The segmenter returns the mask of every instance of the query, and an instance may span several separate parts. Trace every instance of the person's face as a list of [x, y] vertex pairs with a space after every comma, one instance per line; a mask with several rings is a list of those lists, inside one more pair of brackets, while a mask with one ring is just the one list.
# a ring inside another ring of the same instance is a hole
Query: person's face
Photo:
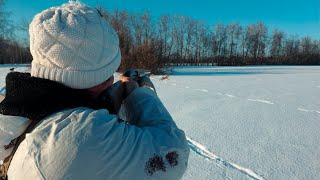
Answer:
[[106, 89], [112, 86], [112, 85], [114, 81], [114, 76], [112, 75], [106, 82], [105, 87], [106, 85]]
[[109, 79], [98, 85], [88, 89], [89, 95], [90, 93], [92, 97], [98, 97], [100, 94], [101, 93], [105, 90], [112, 86], [112, 85], [114, 81], [114, 76], [112, 75]]

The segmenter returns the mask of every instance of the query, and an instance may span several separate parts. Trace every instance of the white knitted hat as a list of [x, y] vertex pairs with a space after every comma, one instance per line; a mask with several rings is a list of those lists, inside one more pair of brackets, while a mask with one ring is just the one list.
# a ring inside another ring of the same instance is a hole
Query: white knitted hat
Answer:
[[29, 27], [30, 39], [30, 48], [33, 58], [31, 72], [31, 76], [52, 80], [63, 84], [69, 87], [77, 89], [84, 89], [96, 86], [110, 78], [120, 65], [121, 57], [119, 46], [119, 40], [115, 31], [112, 27], [100, 14], [97, 10], [79, 2], [68, 1], [70, 2], [57, 7], [53, 7], [43, 11], [35, 16]]

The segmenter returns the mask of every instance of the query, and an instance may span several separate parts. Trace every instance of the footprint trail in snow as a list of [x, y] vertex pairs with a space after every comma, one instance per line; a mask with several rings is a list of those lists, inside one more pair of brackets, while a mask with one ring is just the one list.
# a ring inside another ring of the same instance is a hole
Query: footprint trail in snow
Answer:
[[230, 98], [234, 98], [236, 96], [229, 94], [223, 94], [226, 96]]
[[187, 138], [187, 139], [190, 149], [194, 151], [197, 154], [205, 158], [210, 160], [215, 161], [222, 163], [225, 167], [231, 168], [237, 170], [246, 175], [254, 179], [261, 180], [265, 179], [264, 178], [253, 171], [249, 169], [236, 164], [231, 162], [229, 162], [219, 157], [213, 153], [209, 151], [206, 147], [192, 139], [188, 137]]
[[248, 99], [249, 101], [262, 102], [260, 103], [271, 104], [275, 104], [273, 102], [265, 100], [255, 99]]
[[208, 90], [204, 89], [196, 89], [197, 91], [208, 92]]
[[320, 111], [314, 110], [310, 110], [302, 108], [297, 108], [297, 110], [305, 112], [312, 112], [320, 114]]

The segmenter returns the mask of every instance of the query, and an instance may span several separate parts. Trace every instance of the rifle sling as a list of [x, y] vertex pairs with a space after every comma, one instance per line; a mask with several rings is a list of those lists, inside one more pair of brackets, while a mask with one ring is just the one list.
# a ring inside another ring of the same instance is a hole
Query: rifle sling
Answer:
[[27, 128], [20, 136], [16, 138], [16, 141], [13, 149], [10, 155], [4, 159], [4, 161], [2, 165], [0, 165], [0, 179], [5, 180], [9, 179], [8, 178], [7, 175], [9, 167], [14, 155], [20, 144], [25, 138], [27, 133], [30, 133], [38, 123], [37, 121], [32, 121], [30, 125]]

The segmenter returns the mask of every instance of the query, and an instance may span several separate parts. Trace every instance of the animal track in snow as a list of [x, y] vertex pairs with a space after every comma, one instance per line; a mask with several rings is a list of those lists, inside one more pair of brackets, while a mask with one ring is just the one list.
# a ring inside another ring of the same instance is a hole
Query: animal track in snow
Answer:
[[204, 89], [196, 89], [197, 91], [208, 92], [208, 90]]
[[300, 111], [307, 112], [312, 112], [320, 114], [320, 111], [314, 110], [309, 110], [302, 108], [296, 108]]
[[298, 110], [306, 112], [308, 112], [310, 111], [302, 108], [297, 108]]
[[216, 155], [208, 150], [206, 147], [192, 139], [188, 137], [187, 138], [188, 144], [191, 150], [193, 151], [197, 154], [209, 160], [218, 162], [225, 166], [225, 167], [230, 168], [237, 170], [246, 175], [254, 179], [260, 180], [265, 179], [260, 175], [259, 175], [252, 170], [249, 169], [241, 166], [237, 164], [230, 162], [227, 161]]
[[235, 96], [230, 94], [217, 93], [217, 95], [224, 96], [226, 96], [230, 98], [235, 98]]
[[232, 98], [236, 97], [235, 96], [230, 94], [223, 94], [226, 96]]
[[265, 100], [255, 99], [247, 99], [250, 101], [259, 102], [267, 104], [275, 104], [273, 102]]

